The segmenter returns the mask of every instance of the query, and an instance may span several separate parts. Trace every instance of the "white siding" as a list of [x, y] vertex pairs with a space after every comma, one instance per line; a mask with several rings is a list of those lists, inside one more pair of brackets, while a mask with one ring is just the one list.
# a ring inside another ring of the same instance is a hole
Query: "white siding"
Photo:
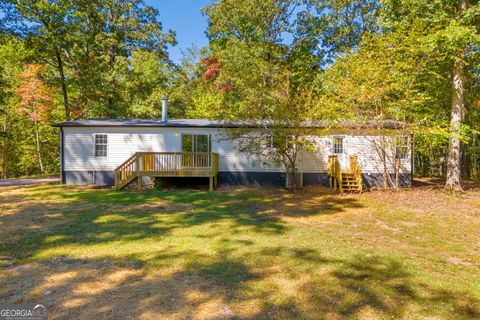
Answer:
[[[219, 171], [237, 171], [274, 172], [281, 170], [273, 166], [263, 166], [260, 161], [247, 154], [238, 152], [233, 142], [225, 139], [225, 135], [221, 134], [218, 129], [210, 128], [198, 128], [194, 129], [182, 128], [130, 128], [126, 127], [108, 128], [87, 128], [65, 127], [64, 132], [64, 171], [109, 171], [114, 169], [136, 152], [144, 151], [161, 152], [181, 152], [181, 134], [189, 133], [194, 134], [212, 134], [212, 152], [219, 152]], [[344, 135], [344, 143], [343, 166], [348, 166], [348, 155], [357, 155], [362, 171], [366, 173], [376, 173], [383, 172], [383, 164], [379, 152], [374, 149], [375, 141], [380, 141], [380, 137], [370, 136], [360, 136]], [[328, 157], [331, 153], [331, 136], [313, 137], [318, 147], [318, 151], [314, 154], [310, 152], [303, 152], [299, 157], [299, 171], [312, 173], [327, 172]], [[94, 150], [94, 134], [108, 134], [108, 157], [95, 157]], [[410, 172], [411, 161], [409, 152], [407, 159], [402, 159], [403, 172]]]
[[[199, 128], [195, 129], [181, 128], [129, 128], [125, 127], [111, 128], [89, 128], [65, 127], [64, 132], [64, 171], [106, 171], [113, 170], [136, 152], [148, 151], [155, 152], [181, 152], [181, 134], [212, 134], [212, 152], [219, 153], [219, 171], [280, 171], [274, 167], [263, 167], [248, 154], [238, 152], [232, 142], [224, 139], [217, 129], [211, 128]], [[108, 157], [95, 157], [94, 134], [108, 134]]]
[[246, 153], [239, 152], [235, 146], [235, 143], [225, 138], [225, 134], [216, 134], [217, 139], [212, 139], [212, 152], [217, 152], [219, 155], [219, 171], [244, 171], [267, 172], [277, 172], [282, 170], [273, 166], [264, 166], [260, 160]]
[[[381, 143], [381, 136], [365, 136], [343, 135], [332, 135], [334, 136], [314, 137], [317, 153], [307, 152], [302, 153], [299, 167], [301, 171], [310, 173], [321, 172], [326, 172], [328, 163], [328, 155], [332, 154], [332, 137], [343, 137], [344, 141], [344, 153], [339, 156], [342, 168], [348, 169], [348, 157], [351, 155], [357, 155], [362, 172], [367, 173], [379, 173], [383, 172], [383, 167], [382, 152], [378, 147]], [[408, 152], [407, 157], [401, 160], [400, 173], [407, 173], [411, 171], [411, 152]], [[387, 148], [390, 161], [387, 160], [388, 169], [393, 173], [393, 167], [394, 151]], [[387, 141], [392, 138], [386, 137]]]

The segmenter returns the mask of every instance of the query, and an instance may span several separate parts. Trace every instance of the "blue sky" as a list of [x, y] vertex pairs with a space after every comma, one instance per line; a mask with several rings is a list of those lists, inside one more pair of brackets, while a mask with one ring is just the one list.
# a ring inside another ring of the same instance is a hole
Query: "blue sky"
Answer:
[[199, 47], [209, 44], [205, 34], [207, 26], [207, 20], [201, 13], [201, 8], [210, 4], [211, 0], [147, 0], [148, 4], [156, 8], [160, 11], [160, 20], [163, 25], [163, 30], [166, 31], [170, 29], [176, 31], [177, 35], [176, 37], [178, 44], [169, 50], [171, 59], [175, 62], [179, 62], [181, 58], [181, 51], [194, 45]]

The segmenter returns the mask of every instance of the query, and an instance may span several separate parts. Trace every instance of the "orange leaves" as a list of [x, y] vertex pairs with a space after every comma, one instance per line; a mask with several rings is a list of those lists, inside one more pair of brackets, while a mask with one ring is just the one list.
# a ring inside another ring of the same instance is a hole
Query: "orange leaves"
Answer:
[[214, 57], [209, 57], [204, 59], [200, 62], [205, 65], [205, 70], [202, 76], [202, 83], [205, 83], [209, 81], [213, 81], [219, 76], [221, 68], [221, 65], [218, 59], [219, 58], [212, 56]]
[[20, 99], [20, 103], [17, 112], [27, 114], [31, 120], [36, 121], [44, 122], [48, 120], [49, 112], [52, 106], [53, 101], [51, 97], [52, 92], [51, 88], [47, 86], [41, 78], [41, 75], [45, 73], [45, 69], [44, 66], [36, 64], [26, 64], [24, 68], [23, 72], [19, 74], [19, 80], [20, 86], [15, 90]]
[[[214, 56], [211, 56], [204, 59], [200, 62], [205, 66], [205, 70], [202, 76], [202, 83], [214, 82], [219, 77], [221, 70], [221, 64], [218, 58]], [[217, 90], [224, 91], [233, 91], [235, 88], [230, 79], [227, 79], [226, 83], [217, 84]]]

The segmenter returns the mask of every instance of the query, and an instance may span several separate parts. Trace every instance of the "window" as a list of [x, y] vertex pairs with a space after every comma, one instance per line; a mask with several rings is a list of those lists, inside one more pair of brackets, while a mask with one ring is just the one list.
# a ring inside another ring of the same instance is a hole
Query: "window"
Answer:
[[211, 152], [211, 139], [210, 135], [199, 135], [189, 134], [186, 134], [182, 135], [182, 152]]
[[265, 136], [265, 144], [267, 148], [273, 149], [274, 147], [274, 139], [273, 135], [270, 134]]
[[398, 159], [403, 159], [407, 158], [408, 154], [408, 143], [409, 141], [408, 136], [396, 136], [395, 139], [395, 158]]
[[107, 135], [105, 134], [95, 134], [95, 157], [107, 157], [107, 147], [108, 149], [107, 142], [108, 142]]
[[344, 152], [343, 143], [343, 138], [341, 137], [334, 137], [333, 139], [332, 137], [333, 145], [333, 153], [336, 154], [341, 154]]

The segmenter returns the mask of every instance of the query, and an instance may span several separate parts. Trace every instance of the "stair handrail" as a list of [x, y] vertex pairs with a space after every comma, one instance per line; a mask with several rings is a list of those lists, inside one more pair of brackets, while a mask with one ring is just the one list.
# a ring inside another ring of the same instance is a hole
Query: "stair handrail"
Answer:
[[327, 172], [328, 176], [333, 176], [334, 172], [333, 168], [334, 164], [334, 161], [335, 155], [329, 155], [328, 157], [328, 161]]
[[343, 193], [342, 175], [340, 163], [338, 156], [335, 156], [335, 158], [334, 173], [337, 180], [340, 193]]
[[[117, 189], [123, 181], [128, 180], [128, 177], [124, 176], [122, 176], [123, 169], [129, 165], [130, 165], [132, 161], [136, 163], [136, 159], [137, 155], [135, 152], [134, 154], [117, 167], [114, 171], [115, 185]], [[136, 169], [131, 172], [136, 172]]]
[[349, 160], [350, 169], [349, 167], [350, 173], [352, 173], [355, 179], [355, 181], [358, 187], [360, 192], [362, 192], [363, 185], [362, 174], [360, 166], [358, 161], [358, 157], [356, 155], [351, 155], [349, 158], [350, 162]]
[[340, 162], [337, 155], [329, 155], [328, 162], [328, 166], [327, 171], [329, 176], [333, 177], [335, 179], [334, 184], [334, 189], [335, 187], [335, 181], [338, 186], [340, 192], [343, 192], [342, 181], [342, 174], [341, 169]]

